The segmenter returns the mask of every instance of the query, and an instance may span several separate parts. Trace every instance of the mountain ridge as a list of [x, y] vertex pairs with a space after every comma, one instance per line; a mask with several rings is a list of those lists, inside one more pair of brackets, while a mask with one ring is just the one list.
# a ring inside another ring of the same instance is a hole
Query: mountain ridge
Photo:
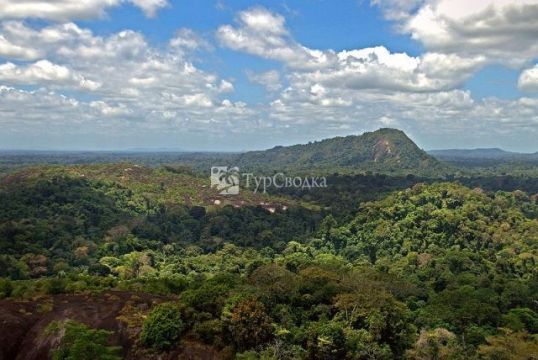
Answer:
[[403, 131], [390, 128], [382, 128], [372, 132], [366, 132], [360, 135], [350, 135], [343, 137], [336, 137], [308, 143], [289, 146], [278, 146], [262, 151], [254, 151], [238, 154], [234, 160], [242, 167], [264, 167], [272, 169], [286, 169], [290, 168], [301, 169], [338, 168], [351, 170], [396, 173], [407, 172], [420, 173], [443, 170], [446, 166], [417, 146]]

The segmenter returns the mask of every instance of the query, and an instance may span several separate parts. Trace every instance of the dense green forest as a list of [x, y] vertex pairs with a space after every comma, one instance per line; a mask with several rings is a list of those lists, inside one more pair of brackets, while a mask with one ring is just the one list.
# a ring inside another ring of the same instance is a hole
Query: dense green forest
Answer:
[[[221, 198], [202, 176], [180, 165], [151, 168], [127, 163], [108, 165], [39, 166], [8, 172], [0, 181], [0, 298], [5, 335], [28, 323], [46, 339], [33, 347], [57, 359], [81, 358], [98, 352], [103, 359], [130, 358], [195, 358], [195, 354], [205, 353], [209, 358], [276, 359], [534, 359], [538, 353], [538, 202], [536, 179], [524, 177], [460, 177], [449, 182], [414, 176], [392, 176], [377, 174], [333, 174], [327, 178], [332, 187], [310, 191], [292, 189], [263, 195], [245, 191], [235, 198]], [[4, 359], [17, 354], [28, 340], [22, 335], [2, 351]], [[77, 311], [64, 308], [80, 303]]]

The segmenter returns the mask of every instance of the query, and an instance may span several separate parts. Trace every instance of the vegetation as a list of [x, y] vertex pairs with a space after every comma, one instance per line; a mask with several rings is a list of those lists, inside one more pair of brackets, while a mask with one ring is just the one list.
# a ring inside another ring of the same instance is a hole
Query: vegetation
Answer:
[[365, 133], [359, 136], [337, 137], [303, 145], [296, 145], [288, 147], [279, 146], [269, 150], [256, 152], [250, 152], [239, 155], [232, 161], [236, 164], [246, 168], [265, 169], [292, 169], [292, 171], [311, 170], [315, 168], [327, 170], [334, 169], [353, 171], [374, 171], [392, 174], [437, 174], [449, 172], [450, 168], [435, 159], [422, 150], [401, 131], [387, 128]]
[[177, 305], [171, 303], [159, 304], [154, 308], [152, 310], [144, 322], [140, 336], [141, 342], [148, 347], [152, 347], [158, 350], [167, 350], [171, 348], [177, 340], [184, 329], [184, 325], [181, 319], [181, 314]]
[[[9, 173], [0, 180], [0, 292], [3, 326], [42, 317], [47, 313], [64, 314], [56, 308], [75, 296], [85, 297], [85, 308], [92, 308], [94, 299], [114, 303], [114, 294], [121, 294], [124, 304], [106, 315], [113, 333], [70, 321], [53, 322], [45, 334], [51, 355], [59, 359], [83, 359], [100, 353], [103, 359], [188, 357], [203, 352], [225, 359], [532, 359], [538, 357], [538, 213], [537, 178], [530, 176], [467, 176], [443, 180], [412, 175], [344, 174], [334, 172], [328, 178], [329, 189], [307, 192], [291, 189], [258, 197], [250, 193], [226, 200], [207, 187], [206, 180], [188, 169], [173, 166], [150, 168], [123, 163], [111, 165], [40, 166]], [[31, 307], [36, 301], [48, 305]], [[377, 132], [390, 137], [390, 130]], [[123, 344], [121, 355], [116, 345]]]
[[119, 347], [111, 346], [108, 345], [108, 338], [112, 333], [109, 331], [92, 329], [85, 325], [71, 320], [63, 322], [54, 322], [49, 325], [47, 329], [48, 332], [60, 338], [58, 346], [52, 351], [52, 360], [90, 360], [94, 359], [101, 360], [111, 360], [122, 359], [119, 355], [120, 351]]

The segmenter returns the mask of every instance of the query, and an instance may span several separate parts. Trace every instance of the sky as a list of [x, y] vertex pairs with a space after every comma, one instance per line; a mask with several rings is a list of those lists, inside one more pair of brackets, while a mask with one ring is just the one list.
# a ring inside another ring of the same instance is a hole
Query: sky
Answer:
[[362, 133], [384, 127], [401, 128], [423, 149], [496, 147], [523, 152], [538, 152], [538, 0], [284, 0], [262, 1], [229, 0], [0, 0], [0, 149], [83, 150], [175, 149], [191, 151], [246, 151]]

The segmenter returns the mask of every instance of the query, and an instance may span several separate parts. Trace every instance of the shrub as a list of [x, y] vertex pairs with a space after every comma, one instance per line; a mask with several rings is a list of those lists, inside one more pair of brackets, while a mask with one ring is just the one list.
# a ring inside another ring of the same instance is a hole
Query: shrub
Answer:
[[13, 288], [12, 282], [8, 279], [4, 279], [0, 278], [0, 299], [6, 298], [11, 296], [11, 295]]
[[210, 319], [212, 320], [207, 320], [200, 322], [196, 322], [193, 327], [194, 333], [199, 339], [206, 343], [210, 344], [214, 343], [216, 338], [222, 333], [222, 322], [218, 319]]
[[83, 324], [70, 320], [68, 320], [62, 323], [54, 322], [46, 328], [46, 333], [58, 336], [62, 334], [59, 344], [52, 352], [52, 360], [119, 360], [120, 347], [108, 346], [107, 342], [112, 332], [100, 329], [93, 329]]
[[181, 318], [181, 313], [177, 304], [171, 303], [162, 303], [164, 304], [157, 305], [150, 313], [147, 319], [144, 321], [142, 331], [140, 337], [141, 342], [146, 346], [162, 351], [170, 349], [177, 340], [184, 329], [184, 324]]

